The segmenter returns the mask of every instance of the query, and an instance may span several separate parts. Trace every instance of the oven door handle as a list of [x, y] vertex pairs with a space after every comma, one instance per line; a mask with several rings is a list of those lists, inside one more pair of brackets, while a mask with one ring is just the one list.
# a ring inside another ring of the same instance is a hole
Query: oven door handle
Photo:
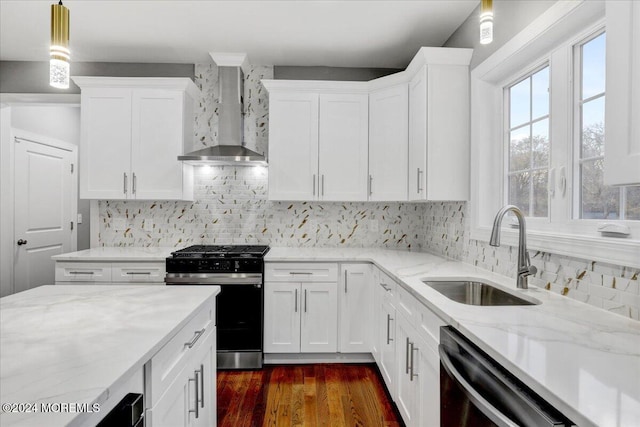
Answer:
[[454, 366], [448, 354], [441, 344], [439, 347], [439, 352], [441, 363], [446, 372], [457, 381], [471, 402], [484, 414], [500, 427], [518, 427], [518, 425], [511, 420], [488, 401], [477, 391], [473, 387]]
[[167, 285], [254, 285], [262, 285], [263, 276], [259, 273], [222, 273], [218, 274], [196, 273], [167, 273], [164, 280]]

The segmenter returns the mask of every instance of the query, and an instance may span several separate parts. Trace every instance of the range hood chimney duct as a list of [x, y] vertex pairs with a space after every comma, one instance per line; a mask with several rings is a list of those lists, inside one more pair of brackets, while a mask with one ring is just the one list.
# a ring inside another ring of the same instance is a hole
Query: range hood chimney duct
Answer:
[[244, 146], [244, 105], [243, 101], [244, 87], [244, 75], [242, 66], [247, 64], [245, 54], [209, 53], [218, 66], [219, 80], [219, 91], [220, 101], [218, 105], [219, 120], [218, 135], [219, 144], [179, 156], [178, 160], [197, 165], [211, 164], [218, 165], [234, 165], [239, 166], [266, 165], [266, 160], [264, 156]]

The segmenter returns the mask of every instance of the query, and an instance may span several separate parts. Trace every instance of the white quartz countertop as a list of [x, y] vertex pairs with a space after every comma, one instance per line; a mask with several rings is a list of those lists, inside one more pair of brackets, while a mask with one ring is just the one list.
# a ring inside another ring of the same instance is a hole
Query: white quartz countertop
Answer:
[[[362, 248], [276, 248], [271, 248], [264, 260], [268, 262], [317, 261], [338, 262], [370, 261], [394, 278], [446, 322], [456, 328], [491, 356], [580, 426], [640, 426], [640, 323], [590, 306], [533, 286], [528, 290], [516, 290], [515, 279], [497, 275], [464, 263], [448, 261], [440, 257], [424, 253]], [[481, 279], [508, 290], [541, 301], [540, 305], [488, 307], [472, 306], [454, 302], [423, 283], [422, 279], [441, 279], [446, 278]]]
[[[198, 286], [162, 287], [150, 285], [122, 286], [93, 284], [88, 286], [76, 285], [44, 286], [5, 297], [0, 299], [0, 399], [2, 403], [72, 403], [103, 404], [114, 390], [136, 372], [181, 328], [189, 321], [193, 313], [219, 292], [218, 286]], [[88, 414], [60, 413], [0, 413], [0, 426], [74, 426], [83, 424]]]
[[100, 247], [74, 252], [56, 255], [51, 258], [55, 261], [100, 261], [104, 262], [113, 261], [119, 262], [126, 261], [149, 261], [159, 261], [164, 262], [167, 257], [173, 252], [181, 248], [167, 247]]

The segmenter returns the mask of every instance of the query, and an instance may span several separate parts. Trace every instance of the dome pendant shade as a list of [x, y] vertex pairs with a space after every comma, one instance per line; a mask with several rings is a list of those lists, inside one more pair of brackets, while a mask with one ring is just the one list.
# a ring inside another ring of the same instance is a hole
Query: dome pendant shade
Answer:
[[50, 85], [56, 88], [65, 89], [69, 88], [70, 62], [69, 39], [69, 11], [60, 0], [59, 4], [51, 5], [51, 35], [50, 58]]

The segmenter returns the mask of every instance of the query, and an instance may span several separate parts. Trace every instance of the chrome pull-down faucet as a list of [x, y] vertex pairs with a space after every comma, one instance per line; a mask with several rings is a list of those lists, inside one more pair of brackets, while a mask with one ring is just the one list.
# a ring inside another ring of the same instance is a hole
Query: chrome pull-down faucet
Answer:
[[494, 220], [491, 236], [489, 244], [496, 247], [500, 246], [500, 233], [501, 223], [503, 218], [507, 212], [512, 211], [518, 220], [519, 230], [518, 260], [517, 267], [517, 288], [524, 289], [528, 289], [528, 276], [536, 274], [537, 270], [535, 266], [530, 265], [530, 259], [527, 251], [526, 242], [526, 233], [525, 218], [521, 210], [517, 207], [513, 205], [506, 205], [497, 214]]

